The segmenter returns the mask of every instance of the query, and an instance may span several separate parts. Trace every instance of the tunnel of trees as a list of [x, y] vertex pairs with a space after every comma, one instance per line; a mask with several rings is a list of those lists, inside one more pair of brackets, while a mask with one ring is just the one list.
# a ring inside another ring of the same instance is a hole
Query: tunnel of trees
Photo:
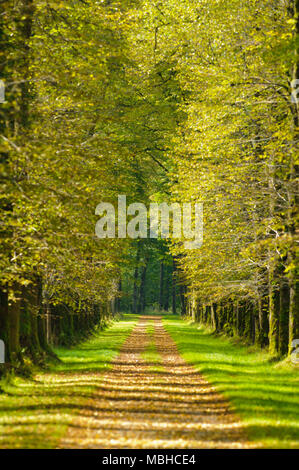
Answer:
[[[274, 357], [291, 353], [292, 341], [299, 337], [297, 258], [298, 187], [299, 63], [299, 0], [179, 0], [151, 1], [145, 0], [61, 1], [20, 0], [0, 2], [0, 77], [5, 86], [5, 100], [0, 106], [1, 233], [0, 238], [0, 338], [5, 342], [7, 367], [22, 367], [25, 357], [38, 364], [53, 356], [51, 345], [73, 343], [120, 311], [142, 312], [149, 308], [190, 316], [195, 320], [209, 325], [217, 332], [240, 336], [269, 350]], [[126, 194], [128, 202], [202, 202], [204, 209], [204, 242], [199, 250], [186, 250], [182, 240], [113, 238], [99, 240], [95, 235], [95, 207], [102, 201], [115, 202], [119, 194]]]

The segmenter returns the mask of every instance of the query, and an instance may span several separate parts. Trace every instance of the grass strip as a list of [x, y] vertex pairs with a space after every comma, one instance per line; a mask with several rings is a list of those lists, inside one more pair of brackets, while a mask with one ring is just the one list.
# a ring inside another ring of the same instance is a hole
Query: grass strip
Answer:
[[191, 324], [174, 315], [168, 315], [163, 318], [164, 326], [176, 343], [180, 352], [186, 361], [194, 365], [228, 400], [232, 407], [242, 420], [245, 426], [249, 439], [258, 446], [269, 448], [299, 448], [299, 368], [291, 363], [286, 361], [278, 363], [271, 362], [269, 355], [265, 352], [252, 347], [248, 347], [227, 338], [217, 336], [198, 324]]
[[4, 391], [0, 396], [0, 448], [55, 448], [66, 431], [75, 414], [79, 412], [95, 391], [101, 380], [102, 373], [108, 370], [111, 366], [111, 362], [116, 356], [123, 343], [136, 324], [138, 317], [134, 315], [126, 314], [121, 320], [113, 323], [110, 327], [103, 331], [98, 331], [89, 339], [71, 348], [59, 348], [55, 350], [62, 362], [53, 366], [47, 371], [41, 371], [31, 380], [26, 380], [19, 377], [15, 377], [0, 384]]

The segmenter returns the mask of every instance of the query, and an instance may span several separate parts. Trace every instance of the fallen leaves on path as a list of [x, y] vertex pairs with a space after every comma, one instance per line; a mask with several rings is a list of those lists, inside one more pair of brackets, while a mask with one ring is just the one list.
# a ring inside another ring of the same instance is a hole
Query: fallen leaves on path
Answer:
[[[193, 367], [185, 362], [178, 352], [175, 343], [163, 327], [160, 317], [143, 316], [123, 346], [110, 371], [97, 380], [97, 391], [86, 403], [72, 421], [65, 437], [60, 443], [60, 448], [242, 448], [249, 447], [239, 420], [229, 409], [226, 401]], [[163, 369], [152, 370], [153, 365], [143, 359], [142, 354], [153, 339], [161, 359]], [[145, 329], [149, 321], [154, 323], [153, 338]]]

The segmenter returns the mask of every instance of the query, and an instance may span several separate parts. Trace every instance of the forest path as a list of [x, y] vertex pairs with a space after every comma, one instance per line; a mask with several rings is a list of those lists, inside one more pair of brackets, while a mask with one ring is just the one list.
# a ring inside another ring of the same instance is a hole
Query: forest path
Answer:
[[163, 326], [161, 317], [153, 316], [142, 316], [137, 325], [123, 345], [119, 354], [112, 364], [112, 369], [103, 375], [97, 385], [97, 392], [81, 409], [79, 414], [75, 416], [65, 436], [60, 443], [59, 448], [245, 448], [249, 446], [238, 418], [229, 410], [227, 402], [192, 366], [187, 364], [180, 355], [174, 342]]

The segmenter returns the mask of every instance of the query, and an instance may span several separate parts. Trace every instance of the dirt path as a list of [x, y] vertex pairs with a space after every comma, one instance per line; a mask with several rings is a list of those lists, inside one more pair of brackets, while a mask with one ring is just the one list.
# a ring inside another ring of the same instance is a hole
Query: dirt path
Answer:
[[[59, 448], [240, 448], [249, 447], [239, 421], [229, 410], [227, 403], [203, 378], [195, 369], [184, 361], [178, 352], [175, 344], [163, 326], [160, 317], [143, 316], [123, 346], [110, 372], [103, 375], [95, 397], [88, 401], [74, 420]], [[154, 342], [161, 359], [160, 367], [147, 361], [142, 357], [149, 345]], [[148, 325], [152, 325], [150, 331]]]

